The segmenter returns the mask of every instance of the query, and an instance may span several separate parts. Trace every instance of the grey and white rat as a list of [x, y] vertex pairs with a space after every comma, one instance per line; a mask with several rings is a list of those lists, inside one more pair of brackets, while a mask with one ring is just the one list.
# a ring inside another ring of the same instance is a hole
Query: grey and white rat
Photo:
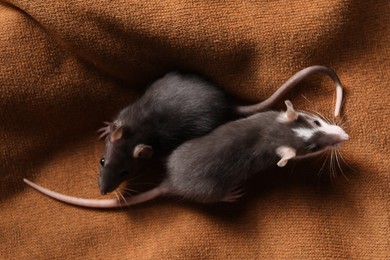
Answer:
[[234, 106], [222, 90], [213, 84], [199, 76], [192, 74], [170, 73], [153, 83], [139, 100], [125, 108], [120, 112], [114, 121], [101, 129], [101, 137], [105, 137], [104, 155], [100, 162], [101, 166], [99, 181], [100, 194], [105, 194], [114, 190], [123, 182], [137, 169], [142, 168], [143, 164], [148, 163], [148, 159], [154, 156], [166, 155], [179, 145], [188, 140], [205, 135], [217, 127], [229, 121], [254, 114], [268, 109], [278, 101], [283, 95], [308, 76], [318, 72], [326, 74], [332, 78], [336, 85], [336, 101], [335, 116], [338, 116], [341, 107], [342, 91], [340, 80], [333, 70], [326, 67], [316, 65], [304, 69], [295, 74], [287, 81], [270, 97], [259, 104], [248, 106]]
[[187, 141], [177, 147], [167, 159], [167, 173], [161, 184], [155, 188], [135, 196], [129, 197], [122, 201], [113, 199], [103, 200], [91, 200], [72, 197], [60, 194], [41, 187], [27, 180], [25, 182], [45, 194], [58, 200], [78, 206], [100, 208], [112, 208], [138, 204], [161, 196], [172, 195], [202, 203], [208, 203], [224, 201], [236, 201], [242, 194], [241, 186], [255, 174], [274, 165], [284, 167], [289, 160], [313, 156], [339, 145], [350, 138], [340, 126], [329, 124], [317, 116], [306, 112], [295, 111], [290, 101], [285, 101], [287, 108], [285, 112], [270, 111], [258, 113], [252, 116], [223, 124], [207, 135]]

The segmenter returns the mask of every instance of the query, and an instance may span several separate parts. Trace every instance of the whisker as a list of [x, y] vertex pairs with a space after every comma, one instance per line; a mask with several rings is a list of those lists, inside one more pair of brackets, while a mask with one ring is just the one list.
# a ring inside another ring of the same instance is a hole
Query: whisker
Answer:
[[155, 186], [159, 183], [153, 182], [136, 182], [137, 185], [148, 185]]
[[330, 156], [328, 153], [325, 158], [324, 162], [321, 167], [319, 171], [320, 173], [323, 172], [325, 166], [327, 161], [328, 161]]
[[122, 190], [122, 191], [125, 195], [130, 197], [134, 195], [130, 192], [125, 190]]
[[333, 147], [332, 149], [332, 159], [333, 157], [332, 164], [332, 174], [335, 181], [337, 182], [338, 178], [336, 177], [338, 177], [337, 168], [338, 160], [335, 149]]
[[339, 126], [344, 129], [345, 127], [349, 125], [349, 122], [347, 117], [345, 116], [347, 115], [341, 115], [343, 116], [339, 118], [337, 124]]
[[[308, 111], [312, 113], [313, 117], [314, 115], [318, 116], [328, 123], [329, 123], [329, 122], [325, 116], [321, 113], [318, 110], [318, 108], [316, 104], [315, 104], [313, 109], [306, 110], [306, 112]], [[305, 95], [301, 94], [301, 95], [308, 103], [312, 104], [314, 103], [310, 101]]]
[[329, 124], [335, 124], [335, 118], [333, 117], [331, 117], [323, 115], [324, 120]]
[[337, 151], [339, 154], [339, 156], [343, 163], [345, 165], [350, 169], [353, 171], [356, 171], [356, 169], [349, 165], [344, 158], [340, 150], [338, 148]]
[[349, 125], [349, 123], [345, 121], [346, 122], [342, 122], [337, 125], [339, 126], [343, 129], [347, 129]]
[[334, 161], [333, 156], [334, 156], [333, 152], [333, 148], [331, 151], [330, 162], [330, 174], [332, 185], [335, 186], [336, 178], [334, 170]]
[[129, 194], [134, 193], [139, 194], [140, 192], [136, 190], [128, 188], [124, 188], [121, 190], [128, 193], [126, 194]]
[[338, 159], [335, 149], [333, 149], [334, 159], [333, 167], [334, 175], [337, 181], [338, 179], [339, 181], [338, 175], [339, 177], [338, 171], [338, 167], [337, 169], [338, 163]]
[[324, 168], [329, 158], [329, 154], [327, 153], [325, 153], [324, 156], [325, 158], [323, 163], [321, 167], [318, 172], [319, 179], [319, 183], [320, 182], [322, 175], [323, 177]]
[[303, 94], [300, 95], [309, 103], [312, 104], [312, 102]]
[[341, 115], [337, 118], [334, 119], [338, 121], [338, 125], [345, 121], [345, 115]]
[[[127, 181], [129, 182], [133, 182], [140, 178], [144, 177], [145, 176], [144, 173], [145, 172], [132, 176], [130, 177], [132, 178], [128, 178]], [[154, 186], [154, 183], [141, 183], [144, 184], [153, 184]], [[137, 183], [138, 185], [138, 182]]]
[[337, 120], [337, 118], [333, 117], [328, 119], [329, 121], [329, 123], [330, 121], [332, 125], [338, 125]]
[[[115, 190], [115, 192], [114, 192], [118, 202], [120, 205], [120, 198], [118, 194], [119, 193], [120, 195], [121, 197], [122, 195], [122, 199], [123, 198], [122, 194], [119, 192], [117, 191], [119, 190]], [[120, 209], [123, 210], [124, 210], [123, 206], [120, 206]], [[126, 201], [125, 199], [124, 201]]]
[[317, 110], [308, 110], [309, 112], [312, 116], [316, 116], [320, 118], [326, 122], [328, 124], [333, 125], [337, 125], [336, 120], [335, 122], [336, 118], [327, 116], [325, 114], [321, 113]]
[[117, 190], [115, 190], [114, 193], [118, 202], [120, 202], [120, 199], [118, 195]]
[[343, 170], [342, 169], [339, 158], [337, 151], [337, 148], [333, 148], [335, 149], [335, 155], [337, 164], [343, 177], [349, 182], [351, 181], [347, 178], [347, 177]]
[[126, 201], [126, 199], [120, 191], [118, 191], [118, 193], [123, 200], [125, 203]]
[[341, 159], [344, 164], [352, 170], [356, 170], [350, 166], [344, 158], [340, 150], [338, 148], [337, 151], [338, 152]]
[[127, 177], [127, 182], [133, 182], [141, 177], [141, 173], [140, 175], [130, 176], [128, 179]]
[[329, 124], [330, 123], [328, 118], [323, 114], [316, 110], [311, 110], [313, 109], [309, 110], [308, 111], [313, 115], [311, 116], [315, 116], [319, 117]]
[[327, 117], [325, 121], [329, 124], [332, 125], [337, 125], [337, 124], [334, 118], [328, 117]]

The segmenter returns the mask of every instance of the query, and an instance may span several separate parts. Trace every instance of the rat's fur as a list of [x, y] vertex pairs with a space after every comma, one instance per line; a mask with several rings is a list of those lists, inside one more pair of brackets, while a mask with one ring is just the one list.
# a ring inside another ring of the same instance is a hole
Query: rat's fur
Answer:
[[[152, 156], [158, 156], [165, 155], [184, 142], [191, 139], [205, 135], [226, 122], [267, 110], [273, 105], [287, 92], [297, 84], [312, 74], [319, 72], [329, 75], [334, 81], [336, 85], [337, 95], [335, 114], [337, 116], [340, 110], [341, 104], [342, 90], [340, 82], [336, 74], [329, 68], [322, 66], [311, 66], [296, 73], [269, 98], [258, 104], [250, 106], [234, 106], [221, 89], [208, 81], [196, 75], [173, 72], [168, 74], [151, 85], [144, 95], [136, 102], [122, 110], [116, 118], [113, 123], [109, 123], [107, 127], [102, 128], [102, 137], [106, 136], [104, 155], [101, 161], [101, 168], [99, 183], [101, 194], [105, 194], [114, 190], [138, 168], [142, 168], [143, 163]], [[135, 156], [133, 151], [141, 146], [148, 150], [146, 159], [142, 151]]]
[[164, 195], [173, 195], [204, 203], [223, 201], [233, 201], [241, 196], [239, 188], [255, 174], [273, 165], [285, 166], [290, 159], [312, 156], [338, 145], [350, 137], [339, 127], [335, 125], [330, 125], [318, 117], [304, 112], [295, 112], [290, 101], [286, 101], [287, 111], [283, 112], [270, 111], [259, 113], [250, 117], [227, 123], [219, 127], [207, 135], [187, 141], [174, 150], [167, 160], [167, 173], [165, 178], [159, 186], [147, 192], [128, 198], [124, 201], [110, 200], [85, 200], [62, 195], [45, 189], [25, 180], [29, 184], [46, 194], [62, 201], [79, 206], [108, 208], [124, 206], [137, 204]]

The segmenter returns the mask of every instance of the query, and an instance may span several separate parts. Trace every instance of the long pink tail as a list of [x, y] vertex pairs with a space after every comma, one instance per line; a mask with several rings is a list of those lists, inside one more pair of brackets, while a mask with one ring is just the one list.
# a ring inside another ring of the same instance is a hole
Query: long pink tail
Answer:
[[257, 104], [246, 106], [240, 106], [236, 108], [236, 112], [240, 115], [247, 116], [270, 109], [270, 107], [274, 105], [288, 92], [295, 86], [303, 80], [309, 76], [315, 73], [323, 73], [327, 75], [334, 81], [336, 88], [336, 98], [334, 116], [337, 117], [339, 116], [342, 105], [343, 91], [341, 83], [337, 75], [334, 71], [327, 67], [319, 65], [315, 65], [303, 69], [299, 71], [291, 77], [269, 97], [265, 100]]
[[101, 200], [95, 199], [86, 199], [69, 196], [58, 193], [38, 185], [26, 179], [23, 179], [24, 182], [35, 189], [48, 196], [62, 202], [77, 206], [92, 208], [113, 208], [124, 207], [137, 204], [148, 201], [163, 195], [167, 193], [166, 189], [160, 186], [140, 194], [131, 197], [127, 197], [122, 201], [115, 199], [105, 199]]

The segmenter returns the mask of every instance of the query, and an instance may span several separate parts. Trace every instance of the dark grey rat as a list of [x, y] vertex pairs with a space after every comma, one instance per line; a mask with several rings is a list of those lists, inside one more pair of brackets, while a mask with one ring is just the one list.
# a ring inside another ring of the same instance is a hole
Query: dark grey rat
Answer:
[[23, 180], [36, 189], [49, 196], [61, 201], [78, 206], [100, 208], [112, 208], [138, 204], [161, 196], [168, 195], [179, 196], [183, 198], [203, 203], [209, 203], [223, 201], [236, 201], [242, 194], [241, 186], [255, 174], [274, 165], [284, 167], [289, 160], [313, 156], [335, 147], [349, 139], [348, 134], [339, 126], [329, 124], [317, 116], [306, 112], [299, 112], [295, 111], [290, 101], [286, 101], [287, 110], [282, 112], [270, 111], [259, 113], [252, 116], [223, 124], [207, 135], [190, 140], [177, 147], [168, 158], [166, 176], [159, 186], [136, 196], [128, 197], [122, 201], [114, 199], [102, 200], [93, 200], [77, 198], [64, 195], [46, 189], [27, 180]]
[[217, 127], [229, 121], [254, 114], [268, 109], [273, 105], [287, 92], [302, 80], [314, 73], [324, 73], [331, 77], [336, 85], [337, 96], [335, 113], [336, 117], [340, 111], [342, 95], [342, 88], [338, 76], [328, 67], [315, 65], [304, 69], [295, 74], [287, 81], [268, 99], [258, 104], [249, 106], [234, 106], [222, 90], [200, 76], [192, 74], [170, 73], [153, 83], [139, 100], [123, 109], [112, 123], [107, 123], [107, 126], [101, 129], [101, 137], [106, 137], [105, 142], [104, 156], [101, 160], [101, 169], [99, 179], [99, 186], [101, 194], [105, 194], [114, 190], [129, 177], [130, 173], [148, 163], [147, 159], [155, 155], [166, 155], [183, 142], [190, 139], [205, 135]]

